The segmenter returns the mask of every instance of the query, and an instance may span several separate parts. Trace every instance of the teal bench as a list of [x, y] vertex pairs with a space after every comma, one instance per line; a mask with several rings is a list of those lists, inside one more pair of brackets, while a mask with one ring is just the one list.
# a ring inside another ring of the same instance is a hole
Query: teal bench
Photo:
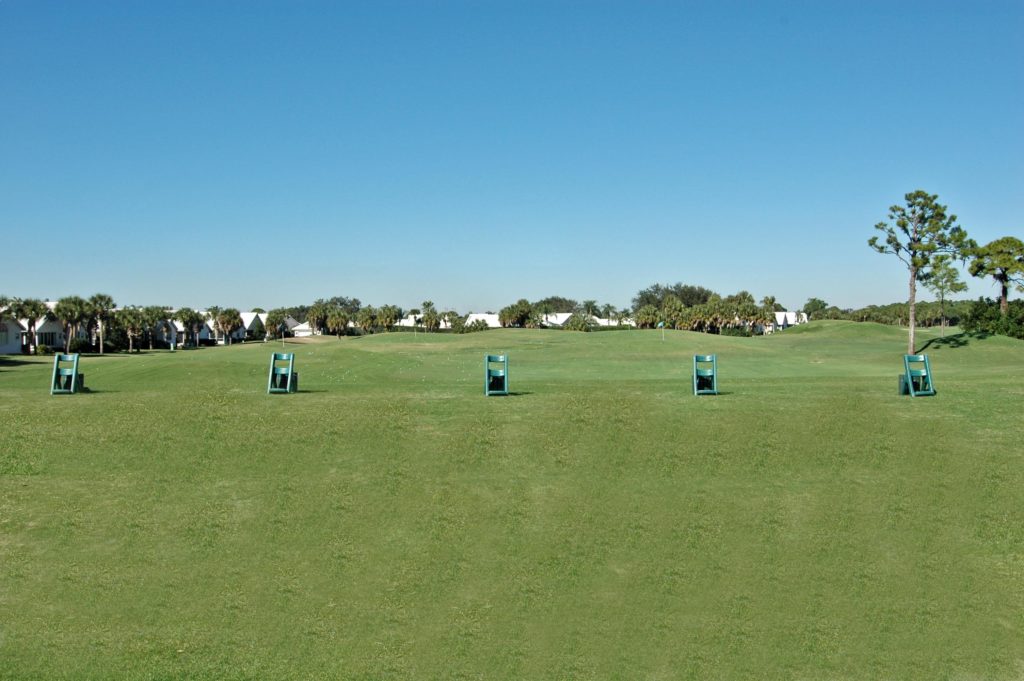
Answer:
[[272, 353], [267, 390], [268, 394], [277, 393], [296, 393], [298, 389], [299, 374], [294, 371], [294, 353]]
[[936, 394], [928, 355], [904, 355], [904, 366], [905, 372], [899, 376], [899, 395], [921, 396], [931, 396]]
[[[79, 354], [64, 354], [56, 353], [54, 360], [50, 394], [73, 394], [84, 389], [85, 375], [78, 372]], [[69, 367], [66, 363], [70, 363]]]
[[717, 395], [717, 362], [716, 355], [695, 355], [693, 359], [693, 395]]
[[485, 355], [485, 360], [484, 364], [485, 372], [485, 396], [498, 395], [508, 395], [508, 359], [507, 355]]

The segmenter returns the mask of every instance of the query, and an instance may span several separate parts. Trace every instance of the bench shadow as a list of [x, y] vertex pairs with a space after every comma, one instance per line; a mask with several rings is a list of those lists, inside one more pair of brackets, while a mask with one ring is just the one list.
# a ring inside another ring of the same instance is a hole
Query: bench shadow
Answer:
[[992, 335], [985, 332], [965, 333], [954, 334], [954, 335], [931, 339], [917, 350], [917, 354], [923, 354], [926, 349], [933, 348], [960, 348], [965, 347], [969, 344], [971, 340], [984, 340]]

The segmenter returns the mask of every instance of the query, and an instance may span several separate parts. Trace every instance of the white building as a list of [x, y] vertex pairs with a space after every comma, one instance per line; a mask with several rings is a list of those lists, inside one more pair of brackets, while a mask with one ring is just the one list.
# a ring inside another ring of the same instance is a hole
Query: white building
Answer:
[[22, 336], [24, 329], [18, 321], [6, 313], [0, 313], [0, 354], [17, 354], [21, 352], [22, 344]]

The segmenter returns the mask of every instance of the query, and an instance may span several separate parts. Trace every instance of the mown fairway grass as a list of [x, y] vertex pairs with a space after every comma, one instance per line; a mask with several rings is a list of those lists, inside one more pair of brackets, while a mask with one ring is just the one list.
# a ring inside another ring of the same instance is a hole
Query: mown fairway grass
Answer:
[[[767, 338], [738, 339], [679, 332], [572, 332], [513, 330], [459, 336], [398, 334], [294, 344], [302, 393], [266, 396], [266, 367], [275, 344], [82, 358], [89, 394], [49, 397], [50, 358], [0, 358], [0, 678], [675, 678], [1011, 679], [1024, 674], [1024, 423], [1024, 342], [956, 336], [928, 347], [939, 395], [916, 399], [896, 396], [906, 332], [867, 324], [819, 322]], [[717, 352], [722, 396], [697, 398], [690, 394], [691, 356]], [[483, 353], [509, 352], [512, 397], [482, 397]]]

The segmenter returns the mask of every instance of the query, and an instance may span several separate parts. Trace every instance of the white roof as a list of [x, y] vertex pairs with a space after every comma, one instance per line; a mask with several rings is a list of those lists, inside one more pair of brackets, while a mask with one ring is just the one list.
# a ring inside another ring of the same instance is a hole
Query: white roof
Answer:
[[466, 326], [478, 320], [484, 321], [491, 328], [500, 328], [501, 326], [497, 314], [479, 313], [470, 313], [466, 319]]
[[[248, 311], [250, 312], [240, 312], [240, 315], [243, 322], [243, 326], [247, 331], [252, 325], [254, 320], [260, 317], [259, 313]], [[260, 321], [264, 323], [265, 327], [265, 319], [260, 319]]]
[[552, 313], [544, 315], [543, 319], [545, 324], [561, 326], [572, 316], [572, 313], [561, 312], [557, 313]]

